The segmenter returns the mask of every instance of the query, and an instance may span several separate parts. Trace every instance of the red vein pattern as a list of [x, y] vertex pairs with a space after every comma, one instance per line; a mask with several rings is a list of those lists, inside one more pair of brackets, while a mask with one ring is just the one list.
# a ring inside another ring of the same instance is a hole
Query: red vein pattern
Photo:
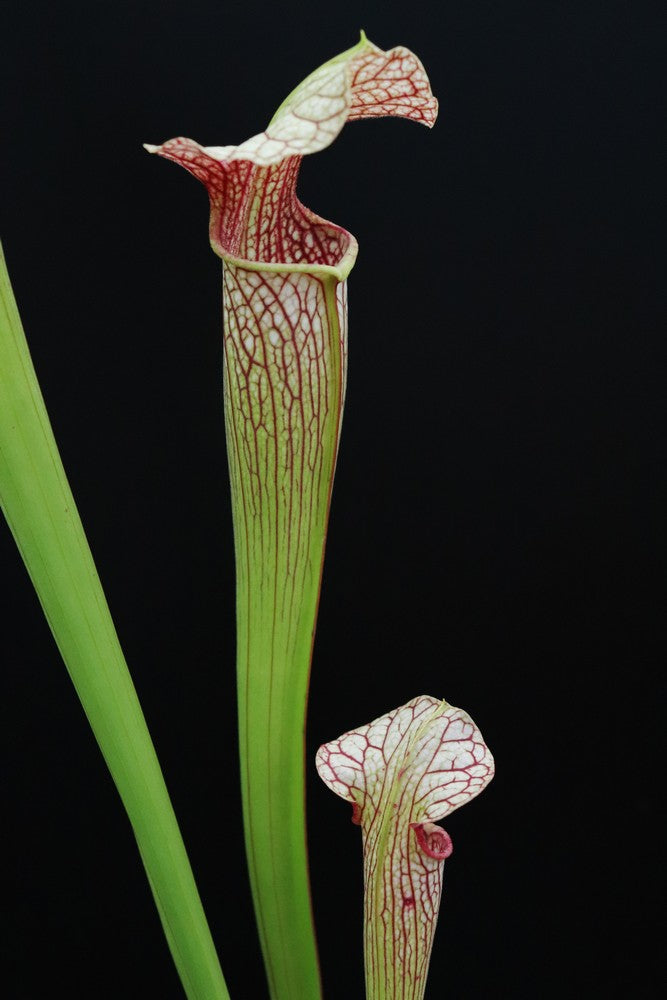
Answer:
[[385, 53], [363, 38], [357, 46], [316, 70], [285, 101], [266, 130], [238, 146], [204, 147], [183, 136], [147, 149], [182, 165], [207, 186], [211, 204], [210, 237], [213, 248], [223, 259], [231, 257], [274, 264], [306, 264], [336, 267], [349, 271], [356, 253], [356, 242], [348, 232], [310, 212], [296, 198], [296, 181], [302, 156], [324, 149], [334, 140], [347, 120], [386, 116], [404, 117], [432, 127], [438, 111], [422, 63], [408, 50], [399, 46]]
[[[226, 313], [225, 348], [225, 408], [235, 530], [237, 581], [239, 712], [249, 865], [260, 901], [258, 921], [274, 995], [302, 996], [303, 973], [279, 970], [278, 949], [285, 969], [290, 969], [291, 935], [307, 943], [310, 912], [307, 870], [302, 857], [292, 849], [304, 814], [303, 737], [309, 670], [322, 567], [325, 533], [342, 415], [346, 358], [346, 286], [327, 273], [319, 276], [303, 272], [252, 271], [228, 262], [224, 270]], [[268, 945], [276, 926], [279, 945]]]
[[320, 995], [319, 972], [313, 934], [305, 845], [303, 736], [308, 683], [329, 507], [345, 395], [347, 303], [345, 280], [354, 263], [358, 246], [352, 234], [312, 213], [295, 196], [301, 157], [329, 146], [348, 119], [394, 115], [433, 125], [438, 109], [421, 62], [404, 47], [384, 53], [363, 37], [358, 45], [316, 70], [285, 100], [265, 130], [238, 146], [204, 147], [182, 136], [148, 150], [180, 164], [206, 185], [210, 201], [210, 241], [223, 260], [225, 407], [237, 567], [237, 652], [240, 742], [246, 847], [259, 930], [272, 998], [303, 997], [314, 1000]]
[[[345, 283], [337, 283], [328, 276], [316, 277], [303, 272], [249, 271], [229, 263], [224, 270], [224, 297], [228, 304], [225, 343], [225, 385], [230, 442], [234, 456], [235, 491], [244, 495], [244, 518], [249, 535], [244, 541], [253, 552], [274, 552], [277, 547], [285, 547], [285, 576], [293, 579], [312, 534], [313, 508], [305, 501], [320, 494], [327, 499], [332, 468], [322, 468], [327, 436], [338, 441], [346, 360], [346, 322]], [[276, 495], [280, 498], [277, 521], [264, 524], [263, 511], [275, 509]], [[331, 305], [335, 310], [335, 323], [329, 324]], [[281, 614], [288, 616], [288, 609], [281, 607]], [[282, 503], [289, 496], [291, 505]]]
[[444, 861], [452, 852], [451, 837], [435, 823], [481, 792], [494, 775], [493, 759], [472, 719], [462, 710], [427, 696], [423, 696], [319, 748], [316, 760], [318, 772], [329, 788], [353, 805], [353, 820], [362, 826], [365, 892], [365, 951], [367, 1000], [423, 1000], [440, 899]]

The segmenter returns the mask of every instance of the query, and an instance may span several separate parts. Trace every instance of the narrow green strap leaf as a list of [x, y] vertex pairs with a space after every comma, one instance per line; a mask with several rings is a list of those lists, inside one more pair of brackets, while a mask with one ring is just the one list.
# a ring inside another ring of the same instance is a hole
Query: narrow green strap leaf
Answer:
[[119, 642], [58, 452], [27, 345], [0, 246], [0, 502], [69, 673], [128, 814], [175, 963], [189, 1000], [230, 1000], [160, 767]]

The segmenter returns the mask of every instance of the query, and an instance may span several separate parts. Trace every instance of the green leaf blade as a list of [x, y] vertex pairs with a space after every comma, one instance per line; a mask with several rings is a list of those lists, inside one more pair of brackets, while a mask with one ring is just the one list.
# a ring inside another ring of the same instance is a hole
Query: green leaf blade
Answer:
[[161, 770], [125, 660], [59, 454], [36, 377], [0, 247], [0, 503], [78, 695], [130, 819], [172, 955], [189, 1000], [230, 1000]]

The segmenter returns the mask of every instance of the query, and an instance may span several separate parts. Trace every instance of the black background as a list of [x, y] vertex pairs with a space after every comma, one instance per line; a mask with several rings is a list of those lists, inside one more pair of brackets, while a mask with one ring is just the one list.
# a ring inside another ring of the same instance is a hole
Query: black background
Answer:
[[[442, 109], [434, 131], [391, 119], [349, 125], [331, 148], [303, 163], [299, 192], [304, 203], [356, 234], [361, 250], [350, 288], [350, 376], [315, 652], [308, 733], [313, 887], [328, 1000], [362, 997], [360, 837], [346, 806], [321, 786], [310, 763], [317, 745], [422, 693], [445, 697], [474, 715], [497, 759], [497, 777], [482, 797], [446, 822], [453, 839], [428, 995], [454, 998], [657, 996], [653, 935], [661, 834], [654, 801], [662, 782], [657, 744], [664, 659], [653, 647], [662, 630], [664, 475], [660, 405], [665, 361], [657, 295], [661, 178], [655, 152], [664, 124], [659, 53], [666, 27], [657, 2], [434, 2], [337, 4], [68, 0], [7, 6], [1, 23], [2, 236], [19, 306], [61, 451], [176, 807], [234, 1000], [266, 996], [244, 869], [235, 735], [233, 556], [221, 403], [220, 263], [207, 246], [207, 195], [183, 170], [145, 154], [140, 144], [183, 134], [209, 144], [238, 143], [261, 129], [291, 87], [326, 59], [355, 43], [361, 26], [381, 48], [405, 43], [423, 59]], [[127, 823], [8, 533], [0, 532], [2, 634], [5, 959], [2, 978], [12, 997], [179, 998], [181, 994]]]

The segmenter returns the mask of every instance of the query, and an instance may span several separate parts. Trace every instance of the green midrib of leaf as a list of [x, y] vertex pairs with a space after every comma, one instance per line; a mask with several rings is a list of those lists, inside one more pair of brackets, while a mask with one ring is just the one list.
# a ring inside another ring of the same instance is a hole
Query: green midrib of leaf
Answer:
[[114, 627], [48, 419], [0, 248], [0, 503], [82, 705], [129, 816], [172, 955], [189, 1000], [230, 1000], [161, 770]]

